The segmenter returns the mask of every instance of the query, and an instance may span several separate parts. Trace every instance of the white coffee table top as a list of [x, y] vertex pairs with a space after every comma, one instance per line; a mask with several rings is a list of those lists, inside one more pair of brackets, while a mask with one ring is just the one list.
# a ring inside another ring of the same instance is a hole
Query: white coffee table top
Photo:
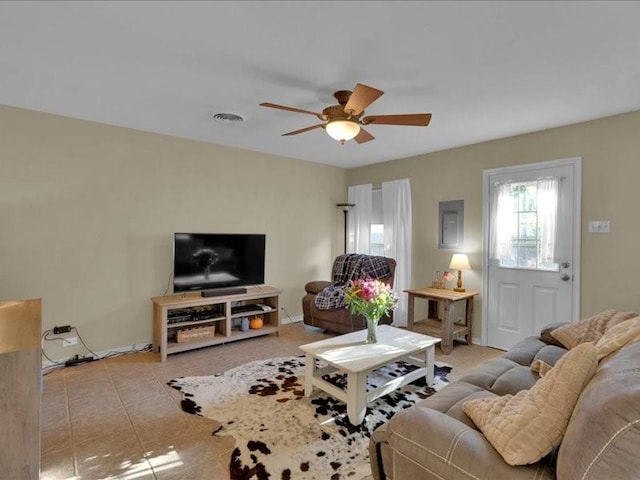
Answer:
[[321, 359], [333, 366], [347, 372], [355, 373], [369, 371], [425, 349], [439, 343], [441, 339], [386, 325], [379, 325], [377, 332], [378, 343], [372, 344], [365, 343], [367, 333], [366, 329], [303, 345], [299, 347], [305, 353]]

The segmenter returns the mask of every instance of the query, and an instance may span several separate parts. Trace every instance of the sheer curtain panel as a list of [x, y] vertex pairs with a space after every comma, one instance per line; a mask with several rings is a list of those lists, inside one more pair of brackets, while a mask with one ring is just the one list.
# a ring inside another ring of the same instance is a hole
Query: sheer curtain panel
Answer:
[[490, 202], [490, 237], [489, 260], [498, 260], [506, 258], [511, 258], [512, 238], [516, 237], [518, 228], [517, 221], [513, 212], [517, 211], [517, 199], [511, 195], [511, 183], [504, 183], [494, 185], [491, 192]]
[[372, 184], [367, 184], [348, 187], [348, 202], [356, 205], [348, 214], [348, 253], [356, 253], [369, 254], [370, 246], [370, 236], [372, 212]]
[[397, 264], [395, 272], [394, 291], [399, 295], [399, 303], [394, 315], [394, 326], [407, 326], [408, 296], [402, 292], [410, 287], [411, 277], [412, 218], [411, 191], [409, 178], [382, 183], [383, 212], [384, 230], [385, 256], [396, 259]]
[[558, 191], [558, 179], [554, 178], [551, 178], [538, 181], [538, 201], [537, 205], [538, 217], [538, 221], [540, 232], [540, 258], [543, 264], [553, 264], [556, 258], [557, 232]]

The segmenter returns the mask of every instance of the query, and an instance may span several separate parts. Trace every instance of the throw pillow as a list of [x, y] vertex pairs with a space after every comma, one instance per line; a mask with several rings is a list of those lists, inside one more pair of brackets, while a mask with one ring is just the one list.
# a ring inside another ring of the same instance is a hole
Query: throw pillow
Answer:
[[638, 312], [617, 312], [610, 320], [607, 325], [607, 330], [608, 330], [620, 323], [638, 316]]
[[570, 349], [584, 342], [593, 342], [599, 340], [604, 333], [609, 322], [616, 313], [615, 309], [609, 309], [591, 317], [574, 322], [559, 328], [551, 332], [551, 335], [562, 344], [565, 348]]
[[596, 345], [596, 351], [598, 362], [628, 344], [640, 341], [640, 316], [635, 317], [622, 322], [608, 329]]
[[463, 410], [472, 420], [509, 465], [524, 465], [534, 463], [549, 453], [560, 442], [581, 392], [594, 374], [597, 367], [596, 350], [593, 343], [583, 343], [565, 354], [548, 373], [529, 390], [523, 390], [514, 395], [474, 399], [463, 403]]
[[540, 377], [542, 377], [546, 375], [553, 367], [547, 363], [542, 360], [538, 359], [538, 360], [533, 361], [530, 366], [530, 370], [538, 373]]
[[541, 330], [539, 339], [549, 345], [554, 345], [562, 347], [564, 346], [552, 336], [551, 332], [563, 326], [568, 325], [568, 322], [557, 322], [550, 324], [545, 327]]

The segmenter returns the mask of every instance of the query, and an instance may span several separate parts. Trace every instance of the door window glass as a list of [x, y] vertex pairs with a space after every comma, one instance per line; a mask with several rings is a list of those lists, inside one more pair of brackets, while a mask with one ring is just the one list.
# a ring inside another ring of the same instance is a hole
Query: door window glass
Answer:
[[536, 181], [503, 184], [495, 187], [498, 202], [494, 202], [494, 211], [497, 227], [494, 232], [496, 236], [494, 258], [498, 258], [500, 267], [554, 271], [559, 271], [559, 266], [553, 257], [556, 239], [556, 224], [558, 193], [558, 179], [545, 179]]

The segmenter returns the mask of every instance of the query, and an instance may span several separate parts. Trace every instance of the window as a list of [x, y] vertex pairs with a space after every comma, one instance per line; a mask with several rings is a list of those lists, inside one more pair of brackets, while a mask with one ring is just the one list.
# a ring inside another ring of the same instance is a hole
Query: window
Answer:
[[372, 218], [370, 230], [370, 255], [384, 256], [384, 229], [382, 203], [382, 189], [372, 190]]
[[377, 256], [384, 256], [384, 224], [371, 224], [370, 250], [370, 254]]
[[545, 179], [536, 181], [503, 184], [496, 187], [497, 202], [495, 212], [496, 224], [496, 250], [494, 258], [498, 259], [501, 267], [555, 271], [559, 271], [559, 265], [554, 260], [558, 190], [558, 179]]

